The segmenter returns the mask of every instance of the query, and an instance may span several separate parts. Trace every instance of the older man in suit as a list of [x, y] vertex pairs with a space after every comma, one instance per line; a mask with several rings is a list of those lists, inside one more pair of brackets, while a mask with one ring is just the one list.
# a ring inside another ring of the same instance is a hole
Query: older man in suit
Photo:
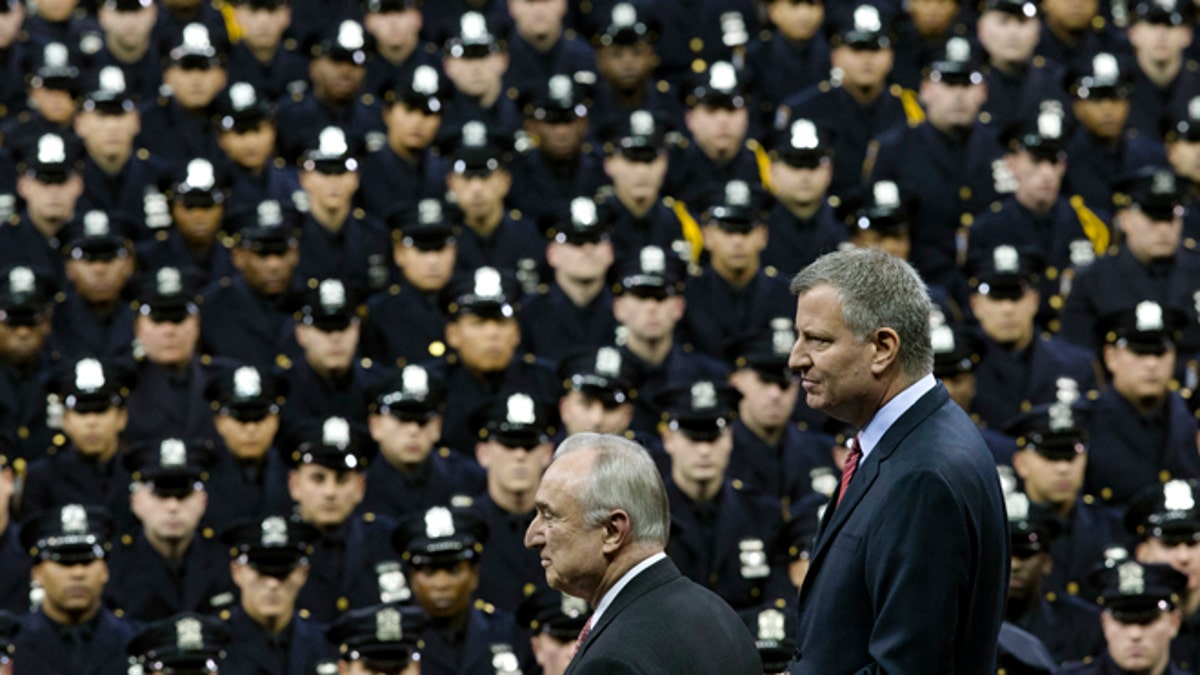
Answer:
[[544, 475], [535, 498], [536, 515], [527, 532], [525, 545], [538, 551], [550, 587], [589, 601], [595, 609], [577, 641], [577, 650], [565, 675], [670, 672], [721, 675], [758, 675], [764, 672], [753, 639], [734, 611], [716, 595], [682, 576], [664, 552], [671, 525], [666, 491], [654, 463], [644, 448], [618, 436], [581, 433], [564, 440]]
[[788, 364], [800, 375], [808, 406], [859, 428], [843, 469], [841, 487], [822, 518], [800, 599], [796, 649], [789, 671], [792, 675], [859, 673], [992, 673], [1008, 578], [1008, 540], [1002, 494], [991, 454], [970, 420], [933, 376], [929, 323], [930, 304], [924, 284], [908, 264], [875, 250], [857, 249], [825, 255], [795, 277], [791, 289], [797, 294], [796, 341]]

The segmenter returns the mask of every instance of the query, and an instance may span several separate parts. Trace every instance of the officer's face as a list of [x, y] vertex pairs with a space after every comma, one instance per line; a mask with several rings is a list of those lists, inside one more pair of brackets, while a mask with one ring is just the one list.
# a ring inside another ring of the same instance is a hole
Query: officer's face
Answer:
[[1042, 551], [1029, 554], [1012, 555], [1011, 560], [1011, 570], [1009, 590], [1008, 596], [1010, 600], [1023, 601], [1040, 592], [1043, 577], [1051, 572], [1052, 558], [1048, 552]]
[[838, 46], [831, 51], [831, 64], [842, 71], [844, 85], [855, 88], [869, 89], [882, 86], [892, 69], [894, 60], [893, 49], [858, 49], [847, 46]]
[[552, 242], [547, 246], [547, 260], [556, 273], [569, 279], [585, 282], [597, 280], [605, 276], [613, 262], [612, 242], [606, 240], [595, 243], [580, 244]]
[[973, 372], [964, 372], [940, 379], [952, 400], [963, 409], [969, 411], [976, 394], [976, 379]]
[[291, 23], [291, 12], [289, 6], [284, 5], [272, 10], [260, 8], [255, 8], [245, 4], [235, 5], [234, 11], [245, 42], [247, 47], [253, 51], [261, 50], [266, 51], [274, 50], [280, 43], [284, 33]]
[[340, 471], [314, 464], [304, 464], [289, 473], [289, 491], [292, 498], [297, 504], [301, 518], [319, 528], [333, 528], [344, 522], [362, 500], [365, 489], [365, 475], [358, 471]]
[[346, 102], [352, 101], [357, 95], [362, 86], [366, 72], [365, 66], [343, 61], [337, 61], [323, 56], [311, 60], [309, 72], [315, 98], [321, 101]]
[[75, 10], [78, 4], [78, 0], [40, 0], [37, 4], [38, 15], [51, 22], [62, 22], [67, 20]]
[[1154, 403], [1166, 395], [1169, 382], [1175, 365], [1176, 353], [1173, 348], [1161, 354], [1140, 354], [1128, 348], [1114, 345], [1105, 345], [1102, 353], [1105, 366], [1112, 375], [1111, 384], [1114, 390], [1126, 399], [1136, 403], [1143, 401]]
[[685, 304], [683, 297], [675, 295], [662, 299], [640, 297], [631, 293], [623, 293], [614, 299], [613, 309], [615, 317], [620, 324], [626, 328], [631, 336], [641, 340], [652, 341], [665, 339], [672, 335], [676, 325], [683, 315]]
[[1061, 31], [1078, 32], [1085, 30], [1099, 11], [1099, 0], [1044, 0], [1041, 5], [1042, 16], [1047, 25], [1053, 29]]
[[583, 507], [578, 497], [584, 493], [594, 459], [594, 451], [583, 449], [565, 455], [552, 463], [545, 473], [535, 498], [536, 514], [525, 535], [525, 547], [537, 550], [550, 587], [595, 603], [600, 599], [595, 595], [607, 568], [605, 554], [615, 553], [618, 543], [614, 538], [615, 534], [607, 523], [592, 525], [586, 522]]
[[1057, 200], [1067, 164], [1066, 157], [1052, 162], [1036, 157], [1025, 149], [1006, 155], [1005, 161], [1017, 182], [1016, 197], [1023, 205], [1036, 211], [1043, 212], [1049, 209]]
[[299, 261], [299, 248], [293, 244], [284, 254], [271, 253], [263, 255], [244, 248], [234, 248], [232, 252], [232, 262], [252, 289], [265, 296], [276, 297], [284, 293], [291, 284], [295, 269]]
[[324, 211], [337, 212], [348, 208], [360, 184], [360, 178], [358, 172], [350, 171], [333, 174], [312, 170], [313, 171], [301, 171], [299, 176], [301, 186], [307, 194], [313, 211], [320, 212]]
[[244, 421], [228, 415], [218, 415], [214, 417], [216, 429], [231, 454], [237, 459], [245, 461], [258, 461], [264, 456], [273, 443], [279, 427], [279, 415], [269, 414], [260, 420]]
[[62, 183], [45, 183], [33, 177], [23, 176], [19, 177], [17, 183], [18, 194], [25, 200], [28, 213], [35, 222], [45, 222], [60, 225], [70, 220], [74, 215], [76, 202], [83, 192], [82, 179], [77, 175], [73, 175]]
[[159, 365], [171, 367], [184, 365], [193, 357], [199, 336], [199, 317], [195, 315], [188, 316], [182, 322], [156, 321], [147, 316], [140, 315], [135, 319], [134, 329], [135, 337], [143, 348], [150, 361]]
[[1072, 109], [1078, 121], [1092, 134], [1103, 140], [1114, 141], [1120, 137], [1128, 116], [1130, 104], [1127, 100], [1111, 98], [1094, 100], [1075, 100], [1072, 104]]
[[31, 363], [37, 359], [51, 331], [52, 323], [50, 312], [46, 312], [46, 316], [36, 324], [31, 326], [21, 325], [11, 325], [7, 323], [0, 322], [0, 360], [10, 364], [22, 365]]
[[750, 368], [743, 368], [735, 371], [730, 377], [730, 381], [743, 396], [739, 405], [739, 417], [751, 428], [758, 432], [780, 430], [788, 421], [798, 400], [800, 389], [799, 380], [793, 377], [783, 386], [776, 382], [765, 381], [757, 370]]
[[490, 54], [481, 58], [446, 58], [443, 65], [445, 73], [451, 80], [457, 89], [467, 96], [478, 99], [488, 98], [498, 92], [501, 86], [501, 80], [508, 66], [508, 58], [506, 54]]
[[457, 258], [456, 253], [457, 249], [455, 244], [449, 244], [438, 250], [427, 251], [414, 246], [408, 246], [401, 242], [396, 244], [393, 249], [395, 263], [401, 270], [406, 280], [419, 290], [425, 292], [436, 292], [444, 288], [452, 275]]
[[226, 85], [227, 78], [225, 69], [217, 67], [211, 67], [203, 69], [186, 69], [176, 66], [170, 66], [164, 70], [163, 77], [164, 84], [170, 86], [176, 101], [183, 107], [190, 110], [197, 110], [206, 108]]
[[205, 207], [193, 207], [185, 206], [182, 200], [175, 200], [171, 205], [171, 212], [175, 225], [185, 240], [189, 242], [202, 243], [209, 243], [213, 242], [220, 227], [224, 213], [224, 206], [216, 205]]
[[1182, 239], [1183, 223], [1182, 215], [1168, 220], [1157, 220], [1152, 218], [1139, 208], [1126, 208], [1117, 213], [1117, 222], [1125, 239], [1125, 245], [1133, 256], [1143, 263], [1174, 256], [1178, 250]]
[[1037, 312], [1039, 301], [1039, 292], [1027, 288], [1019, 299], [996, 299], [982, 293], [972, 293], [970, 300], [971, 308], [987, 336], [998, 343], [1015, 348], [1024, 348], [1032, 338], [1034, 330], [1033, 319]]
[[1106, 640], [1108, 653], [1119, 668], [1127, 672], [1165, 672], [1169, 661], [1169, 647], [1172, 640], [1178, 633], [1181, 620], [1180, 613], [1176, 610], [1164, 612], [1156, 619], [1147, 625], [1125, 623], [1118, 621], [1108, 612], [1101, 612], [1101, 627]]
[[959, 0], [909, 0], [908, 10], [914, 26], [922, 36], [940, 36], [945, 34], [949, 29], [959, 11]]
[[575, 650], [575, 641], [571, 640], [563, 641], [544, 633], [537, 633], [531, 637], [531, 644], [535, 659], [542, 669], [543, 675], [562, 675], [573, 657]]
[[508, 8], [516, 29], [522, 37], [535, 40], [554, 34], [562, 29], [562, 25], [567, 9], [567, 0], [508, 0]]
[[260, 573], [250, 565], [231, 561], [230, 566], [232, 581], [239, 588], [242, 608], [250, 618], [263, 625], [273, 624], [283, 617], [290, 617], [294, 611], [296, 598], [308, 577], [309, 568], [306, 564], [298, 566], [282, 579]]
[[319, 373], [331, 373], [344, 372], [350, 368], [356, 352], [360, 335], [360, 322], [355, 318], [348, 327], [340, 331], [325, 331], [312, 326], [297, 324], [295, 332], [298, 343], [304, 350], [307, 362]]
[[712, 225], [703, 227], [704, 248], [710, 253], [710, 263], [717, 272], [728, 278], [741, 278], [756, 271], [759, 265], [760, 255], [767, 245], [767, 228], [761, 224], [747, 233], [731, 232]]
[[413, 592], [419, 605], [434, 619], [443, 619], [461, 616], [470, 609], [471, 598], [478, 585], [479, 575], [478, 568], [467, 561], [458, 561], [446, 566], [425, 566], [413, 568], [409, 577]]
[[622, 202], [629, 203], [649, 204], [657, 199], [668, 169], [668, 159], [665, 152], [660, 154], [651, 162], [635, 162], [620, 154], [609, 155], [605, 160], [605, 172], [612, 179], [616, 195]]
[[798, 337], [787, 364], [800, 375], [808, 406], [839, 420], [860, 425], [866, 422], [873, 413], [879, 385], [873, 372], [873, 360], [878, 358], [880, 331], [868, 339], [857, 339], [846, 324], [837, 291], [830, 285], [819, 285], [798, 298], [795, 326]]
[[813, 205], [823, 198], [832, 178], [832, 162], [827, 160], [814, 168], [798, 168], [781, 161], [773, 161], [770, 165], [770, 174], [777, 197], [787, 205], [793, 208], [803, 207]]
[[503, 209], [503, 202], [511, 187], [512, 181], [511, 174], [503, 170], [497, 170], [482, 176], [476, 175], [468, 176], [452, 172], [447, 177], [447, 185], [455, 200], [462, 210], [468, 221], [493, 217]]
[[967, 86], [952, 86], [943, 82], [933, 82], [925, 79], [921, 84], [920, 97], [930, 123], [939, 129], [945, 131], [968, 128], [974, 123], [979, 111], [987, 97], [985, 84], [975, 84]]
[[584, 432], [589, 432], [620, 435], [627, 431], [632, 420], [633, 408], [629, 403], [607, 406], [600, 400], [578, 391], [570, 391], [559, 401], [559, 412], [567, 435]]
[[24, 4], [20, 4], [11, 8], [5, 13], [0, 13], [0, 49], [9, 47], [20, 33], [20, 30], [25, 18]]
[[688, 111], [686, 118], [686, 123], [695, 141], [707, 156], [717, 161], [726, 161], [732, 158], [741, 147], [748, 129], [749, 117], [745, 107], [732, 110], [705, 105], [700, 105]]
[[127, 421], [127, 410], [122, 407], [113, 406], [102, 412], [80, 412], [68, 409], [63, 412], [62, 427], [64, 432], [81, 454], [87, 457], [106, 458], [110, 457], [117, 451], [120, 434], [124, 431]]
[[148, 485], [138, 484], [130, 494], [131, 509], [141, 522], [148, 540], [154, 542], [177, 543], [188, 539], [194, 535], [207, 506], [207, 493], [203, 490], [194, 490], [185, 497], [164, 497], [155, 493]]
[[140, 119], [137, 111], [130, 111], [119, 115], [103, 114], [93, 111], [83, 111], [75, 121], [76, 132], [83, 140], [88, 153], [92, 156], [102, 158], [116, 157], [128, 154], [132, 148], [134, 138], [140, 130]]
[[796, 41], [812, 39], [823, 23], [825, 14], [823, 2], [797, 2], [793, 0], [775, 0], [768, 3], [768, 14], [771, 21], [787, 39]]
[[381, 453], [388, 462], [397, 468], [409, 468], [423, 462], [429, 455], [442, 433], [442, 418], [438, 415], [423, 424], [415, 421], [403, 421], [389, 414], [373, 414], [368, 419], [369, 429], [372, 437], [379, 445]]
[[158, 8], [156, 3], [152, 3], [150, 6], [136, 11], [118, 11], [101, 5], [98, 11], [98, 20], [105, 33], [106, 40], [114, 42], [121, 48], [129, 50], [135, 50], [148, 43], [153, 28], [156, 22]]
[[32, 568], [31, 579], [42, 587], [45, 593], [43, 606], [48, 616], [60, 622], [73, 623], [88, 619], [99, 609], [102, 590], [110, 577], [106, 560], [96, 559], [88, 563], [69, 565], [51, 561], [40, 562]]
[[1139, 544], [1135, 551], [1136, 560], [1146, 563], [1163, 563], [1168, 564], [1177, 571], [1187, 576], [1188, 582], [1187, 586], [1189, 593], [1195, 592], [1200, 586], [1200, 542], [1190, 541], [1165, 541], [1159, 538], [1152, 537]]
[[447, 324], [445, 331], [447, 344], [456, 350], [463, 365], [475, 372], [498, 372], [508, 367], [520, 342], [520, 328], [515, 318], [485, 318], [472, 314], [466, 314]]
[[366, 665], [361, 661], [354, 661], [350, 662], [343, 660], [338, 660], [338, 675], [420, 675], [420, 662], [416, 660], [410, 662], [404, 667], [398, 670], [391, 669], [385, 670], [378, 670]]
[[710, 485], [723, 481], [733, 447], [732, 428], [726, 428], [714, 441], [695, 440], [679, 430], [663, 429], [662, 436], [664, 448], [671, 458], [671, 477], [677, 484], [684, 485], [706, 484]]
[[859, 230], [852, 231], [849, 239], [853, 245], [860, 248], [872, 248], [884, 251], [897, 258], [907, 260], [911, 251], [911, 239], [908, 231], [884, 232], [874, 229]]
[[381, 51], [392, 51], [403, 53], [410, 51], [417, 46], [419, 33], [423, 26], [423, 18], [420, 10], [408, 9], [400, 11], [376, 12], [367, 13], [364, 19], [364, 27], [375, 39]]
[[263, 169], [274, 152], [276, 137], [276, 130], [274, 124], [267, 122], [263, 122], [252, 129], [243, 131], [235, 130], [218, 132], [218, 143], [224, 153], [233, 161], [242, 167], [256, 171]]
[[1014, 454], [1013, 465], [1016, 472], [1024, 482], [1025, 490], [1031, 501], [1035, 503], [1051, 505], [1057, 508], [1068, 508], [1073, 505], [1082, 488], [1087, 462], [1087, 453], [1078, 453], [1069, 460], [1050, 459], [1032, 450], [1024, 449]]
[[1165, 64], [1178, 58], [1184, 49], [1188, 47], [1192, 41], [1193, 29], [1189, 26], [1170, 26], [1140, 21], [1129, 27], [1127, 33], [1130, 42], [1139, 58], [1144, 58], [1155, 64]]
[[633, 92], [644, 86], [657, 64], [658, 59], [653, 46], [645, 42], [629, 45], [617, 45], [600, 47], [596, 52], [597, 68], [601, 75], [618, 91]]
[[579, 152], [588, 130], [588, 121], [585, 117], [564, 123], [549, 123], [541, 121], [531, 120], [527, 122], [527, 129], [539, 142], [539, 148], [548, 158], [556, 160], [567, 160], [575, 157]]
[[993, 62], [1012, 64], [1024, 64], [1031, 58], [1040, 38], [1040, 24], [1036, 18], [1018, 17], [1008, 12], [1000, 11], [987, 11], [980, 16], [977, 26], [978, 38]]
[[442, 115], [428, 114], [420, 108], [411, 106], [402, 102], [398, 102], [386, 108], [383, 118], [388, 130], [388, 142], [391, 147], [401, 149], [404, 153], [413, 154], [423, 151], [431, 145], [440, 127]]
[[1177, 173], [1194, 183], [1200, 183], [1200, 142], [1181, 140], [1166, 144], [1167, 155], [1171, 165]]
[[32, 106], [48, 121], [57, 125], [65, 125], [71, 121], [76, 112], [76, 101], [69, 92], [40, 86], [30, 88], [29, 93], [29, 99]]
[[531, 449], [519, 448], [512, 448], [494, 441], [485, 441], [476, 444], [476, 456], [479, 463], [488, 473], [489, 491], [505, 493], [531, 495], [537, 488], [543, 472], [550, 462], [553, 452], [553, 445], [549, 443], [542, 443]]

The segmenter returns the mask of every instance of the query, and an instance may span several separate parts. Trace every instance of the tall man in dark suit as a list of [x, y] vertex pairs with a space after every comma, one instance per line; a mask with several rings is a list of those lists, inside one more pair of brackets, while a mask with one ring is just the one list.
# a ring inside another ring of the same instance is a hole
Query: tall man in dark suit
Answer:
[[1008, 578], [1009, 547], [1002, 496], [991, 454], [971, 422], [933, 377], [929, 318], [930, 304], [924, 284], [908, 264], [877, 250], [855, 248], [820, 258], [794, 278], [791, 289], [799, 296], [796, 318], [797, 341], [788, 364], [800, 375], [808, 407], [860, 428], [844, 465], [842, 488], [823, 515], [800, 597], [796, 652], [789, 671], [795, 675], [853, 673], [918, 672], [992, 673]]
[[[762, 666], [750, 634], [735, 613], [715, 595], [681, 576], [664, 551], [671, 524], [666, 490], [649, 454], [634, 442], [615, 436], [581, 433], [563, 441], [542, 480], [535, 498], [536, 515], [525, 536], [526, 546], [537, 549], [550, 587], [587, 600], [596, 608], [580, 635], [578, 650], [566, 671], [567, 675], [616, 672], [631, 673], [678, 672], [731, 675], [762, 673]], [[680, 622], [682, 616], [705, 617], [703, 621]]]

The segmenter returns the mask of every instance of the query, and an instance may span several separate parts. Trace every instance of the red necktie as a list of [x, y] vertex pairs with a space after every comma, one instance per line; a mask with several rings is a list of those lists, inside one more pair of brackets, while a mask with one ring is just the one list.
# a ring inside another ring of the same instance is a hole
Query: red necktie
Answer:
[[591, 617], [589, 617], [584, 626], [580, 632], [574, 647], [573, 655], [578, 652], [590, 632], [592, 621]]
[[846, 458], [843, 465], [843, 473], [840, 488], [838, 495], [837, 504], [840, 504], [843, 496], [847, 489], [848, 485], [856, 472], [859, 461], [862, 457], [862, 453], [858, 434], [856, 434], [849, 445], [849, 453]]

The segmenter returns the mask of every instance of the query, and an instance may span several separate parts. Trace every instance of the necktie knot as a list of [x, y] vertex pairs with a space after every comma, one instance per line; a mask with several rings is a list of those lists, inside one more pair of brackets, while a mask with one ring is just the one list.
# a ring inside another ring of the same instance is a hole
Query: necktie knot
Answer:
[[858, 433], [856, 434], [849, 444], [849, 452], [843, 464], [843, 471], [841, 483], [838, 495], [837, 504], [840, 504], [851, 480], [858, 467], [859, 462], [862, 456], [861, 446]]

